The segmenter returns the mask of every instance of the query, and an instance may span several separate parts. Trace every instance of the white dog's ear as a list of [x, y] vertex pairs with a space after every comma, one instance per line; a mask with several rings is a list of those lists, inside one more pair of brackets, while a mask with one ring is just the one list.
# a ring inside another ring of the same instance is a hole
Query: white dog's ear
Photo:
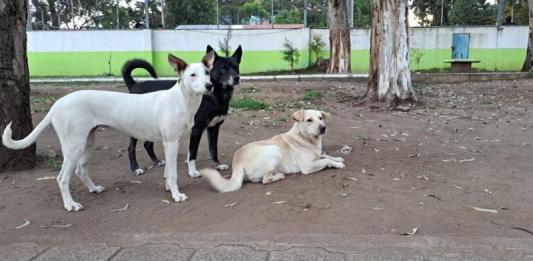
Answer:
[[300, 111], [297, 111], [292, 114], [292, 118], [297, 121], [303, 121], [304, 117], [304, 111], [302, 110], [298, 110]]
[[176, 57], [169, 53], [168, 56], [168, 61], [169, 63], [176, 72], [180, 73], [185, 70], [188, 65], [186, 62], [181, 59]]
[[323, 118], [327, 118], [330, 117], [330, 113], [322, 111], [321, 112]]
[[209, 70], [211, 70], [214, 62], [215, 57], [215, 53], [214, 50], [212, 50], [203, 57], [202, 62]]

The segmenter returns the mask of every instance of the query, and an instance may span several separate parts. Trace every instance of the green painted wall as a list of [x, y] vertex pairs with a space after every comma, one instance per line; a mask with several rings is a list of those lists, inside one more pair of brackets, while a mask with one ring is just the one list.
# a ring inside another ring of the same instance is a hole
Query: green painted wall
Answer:
[[[87, 76], [103, 76], [109, 74], [120, 76], [121, 68], [125, 61], [134, 58], [144, 58], [153, 64], [158, 74], [162, 76], [170, 76], [174, 74], [167, 62], [167, 52], [29, 52], [28, 58], [31, 77]], [[519, 71], [525, 58], [526, 49], [470, 49], [470, 59], [480, 59], [482, 63], [474, 64], [474, 68], [490, 71]], [[289, 70], [289, 64], [283, 60], [281, 51], [244, 51], [241, 66], [241, 73], [246, 74], [258, 72]], [[446, 49], [429, 50], [425, 49], [412, 49], [411, 54], [411, 70], [434, 70], [450, 68], [450, 65], [442, 62], [450, 57], [450, 50]], [[352, 50], [352, 72], [367, 73], [369, 64], [369, 50]], [[204, 54], [202, 51], [194, 52], [172, 51], [171, 53], [189, 62], [198, 62]], [[309, 63], [309, 54], [307, 50], [301, 50], [299, 62], [295, 68], [306, 68]], [[133, 73], [137, 75], [148, 75], [140, 70]], [[421, 57], [419, 65], [415, 60], [417, 56]], [[327, 57], [329, 52], [323, 52], [322, 57]]]

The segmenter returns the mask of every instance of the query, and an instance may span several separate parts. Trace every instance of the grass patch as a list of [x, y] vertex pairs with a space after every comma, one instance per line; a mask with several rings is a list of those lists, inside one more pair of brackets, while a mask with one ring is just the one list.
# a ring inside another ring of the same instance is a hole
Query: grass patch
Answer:
[[258, 110], [262, 110], [267, 108], [268, 107], [267, 103], [260, 101], [254, 99], [249, 97], [234, 97], [230, 102], [230, 107], [232, 108], [239, 109]]
[[260, 91], [253, 86], [251, 87], [245, 87], [240, 89], [240, 93], [254, 93]]
[[315, 100], [321, 97], [321, 93], [319, 91], [313, 90], [306, 90], [304, 93], [304, 100], [310, 101], [311, 100]]

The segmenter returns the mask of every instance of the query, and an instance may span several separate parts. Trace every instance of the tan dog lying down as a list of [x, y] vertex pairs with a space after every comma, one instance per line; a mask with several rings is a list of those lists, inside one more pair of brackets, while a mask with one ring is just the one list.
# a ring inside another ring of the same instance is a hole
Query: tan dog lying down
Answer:
[[204, 169], [200, 171], [201, 175], [206, 177], [214, 188], [221, 192], [226, 192], [235, 191], [239, 189], [245, 179], [254, 182], [261, 182], [265, 184], [271, 183], [284, 178], [286, 174], [298, 173], [307, 174], [313, 173], [328, 167], [337, 168], [345, 168], [344, 160], [339, 157], [332, 157], [322, 154], [322, 135], [325, 134], [326, 128], [324, 121], [326, 113], [314, 110], [301, 110], [294, 113], [292, 117], [296, 122], [288, 132], [275, 136], [267, 140], [253, 142], [245, 145], [238, 150], [234, 154], [232, 166], [233, 170], [231, 178], [229, 180], [222, 177], [219, 172], [213, 169]]

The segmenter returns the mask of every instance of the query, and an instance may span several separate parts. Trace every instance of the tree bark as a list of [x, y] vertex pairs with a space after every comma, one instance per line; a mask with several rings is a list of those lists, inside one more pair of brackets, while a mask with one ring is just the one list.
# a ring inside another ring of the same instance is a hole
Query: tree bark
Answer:
[[389, 102], [391, 107], [395, 107], [399, 104], [404, 102], [416, 100], [416, 96], [412, 88], [411, 79], [409, 57], [408, 32], [408, 23], [407, 19], [408, 5], [408, 0], [373, 0], [372, 5], [372, 13], [370, 47], [369, 79], [367, 91], [364, 97], [373, 102]]
[[533, 64], [533, 0], [528, 0], [527, 3], [529, 11], [528, 10], [529, 18], [529, 28], [528, 43], [526, 56], [522, 69], [523, 72], [527, 72], [531, 71]]
[[[6, 1], [2, 0], [0, 4], [0, 106], [0, 132], [3, 131], [8, 122], [13, 121], [12, 129], [14, 139], [19, 139], [28, 135], [33, 129], [31, 117], [29, 98], [30, 87], [26, 51], [27, 40], [25, 31], [27, 10], [27, 0], [10, 0]], [[0, 172], [7, 170], [17, 170], [33, 168], [35, 164], [35, 144], [24, 150], [11, 150], [0, 144]]]
[[328, 15], [329, 31], [330, 53], [329, 65], [328, 68], [327, 73], [347, 73], [351, 72], [351, 57], [350, 34], [350, 29], [348, 25], [348, 15], [346, 0], [328, 0]]

